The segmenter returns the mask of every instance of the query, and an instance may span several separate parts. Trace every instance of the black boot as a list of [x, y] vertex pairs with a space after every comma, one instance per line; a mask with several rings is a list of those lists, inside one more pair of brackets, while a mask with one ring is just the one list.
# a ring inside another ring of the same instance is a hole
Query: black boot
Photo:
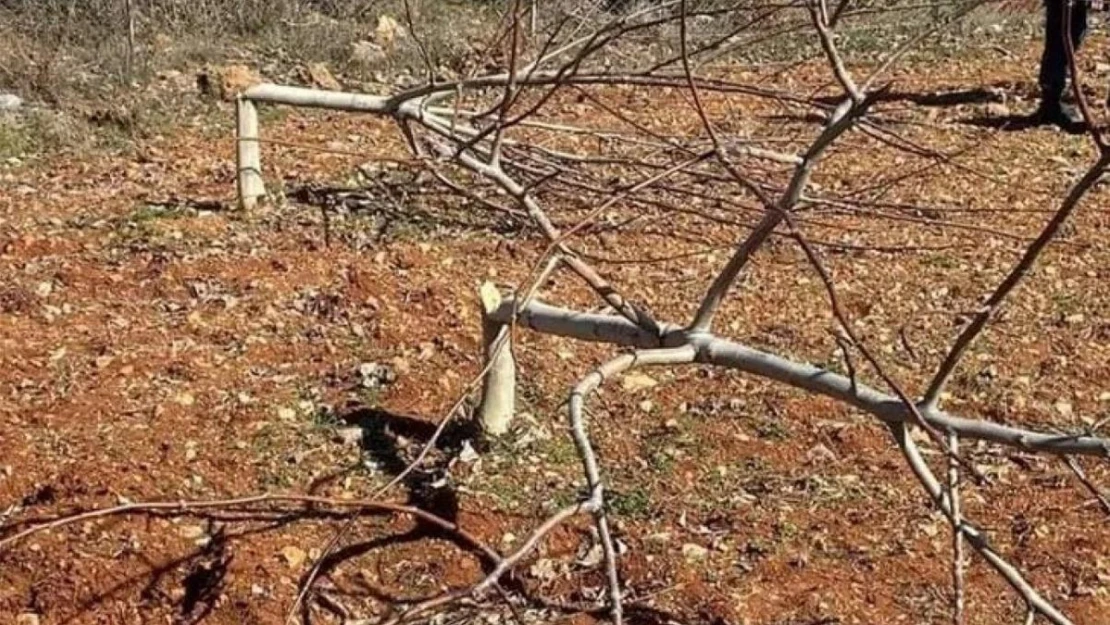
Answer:
[[1085, 123], [1078, 111], [1072, 106], [1054, 98], [1045, 98], [1033, 116], [1036, 122], [1042, 125], [1054, 125], [1068, 132], [1076, 133], [1085, 131]]

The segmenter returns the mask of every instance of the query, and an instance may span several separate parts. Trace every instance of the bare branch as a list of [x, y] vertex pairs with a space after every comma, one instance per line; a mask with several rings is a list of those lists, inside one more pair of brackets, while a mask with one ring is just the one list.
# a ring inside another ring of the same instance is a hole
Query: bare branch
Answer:
[[[649, 330], [657, 330], [657, 325], [650, 315], [624, 298], [590, 266], [574, 255], [572, 251], [563, 244], [559, 244], [558, 249], [564, 255], [567, 266], [580, 276], [611, 306], [631, 321]], [[525, 188], [507, 175], [498, 167], [486, 164], [466, 154], [459, 154], [458, 161], [463, 165], [497, 183], [525, 207], [529, 214], [540, 226], [550, 240], [558, 241], [562, 236]]]
[[519, 41], [520, 29], [521, 5], [520, 0], [514, 0], [510, 9], [512, 17], [510, 26], [511, 30], [510, 55], [508, 72], [509, 78], [504, 87], [504, 93], [498, 107], [498, 117], [495, 127], [494, 136], [490, 150], [491, 165], [497, 166], [500, 161], [500, 149], [506, 128], [505, 122], [516, 95], [516, 68], [520, 45]]
[[944, 28], [968, 15], [976, 9], [987, 3], [991, 0], [972, 0], [963, 4], [951, 13], [935, 21], [933, 25], [929, 28], [922, 29], [892, 52], [879, 67], [875, 69], [863, 84], [862, 89], [867, 90], [900, 59], [907, 53], [919, 46], [921, 42]]
[[[498, 304], [499, 294], [483, 299], [483, 346], [487, 360], [513, 355], [515, 331], [519, 328], [641, 350], [616, 356], [579, 380], [570, 394], [567, 415], [589, 489], [583, 500], [544, 519], [508, 557], [498, 557], [480, 582], [411, 604], [388, 622], [427, 620], [432, 612], [481, 604], [505, 575], [532, 555], [556, 527], [588, 512], [595, 522], [613, 620], [621, 624], [624, 597], [605, 498], [601, 463], [590, 439], [586, 404], [606, 380], [640, 365], [697, 363], [736, 370], [835, 400], [873, 416], [889, 426], [909, 465], [952, 526], [952, 623], [966, 619], [966, 545], [970, 545], [1019, 593], [1032, 612], [1058, 625], [1069, 622], [967, 522], [961, 509], [961, 479], [981, 474], [958, 454], [960, 442], [986, 441], [1027, 451], [1059, 455], [1105, 509], [1110, 506], [1071, 454], [1110, 458], [1110, 441], [1091, 430], [1068, 435], [946, 413], [937, 402], [955, 366], [1110, 163], [1098, 134], [1099, 160], [1079, 181], [1012, 270], [958, 336], [920, 403], [886, 372], [839, 301], [832, 273], [800, 228], [820, 230], [823, 245], [843, 250], [896, 252], [1025, 240], [1014, 225], [978, 222], [972, 207], [950, 199], [937, 209], [898, 198], [910, 183], [950, 173], [996, 184], [1012, 182], [962, 158], [986, 141], [941, 150], [925, 143], [916, 132], [937, 125], [907, 118], [908, 105], [870, 116], [874, 103], [902, 97], [874, 86], [904, 55], [941, 27], [967, 14], [984, 0], [946, 0], [943, 16], [937, 3], [855, 8], [850, 0], [785, 0], [767, 5], [665, 0], [598, 23], [585, 9], [554, 20], [541, 44], [522, 32], [525, 3], [513, 0], [503, 14], [495, 45], [508, 50], [505, 72], [438, 83], [430, 68], [427, 84], [385, 97], [254, 88], [256, 99], [373, 113], [396, 120], [417, 159], [457, 192], [485, 208], [529, 220], [545, 238], [525, 283]], [[847, 376], [714, 335], [713, 320], [756, 254], [785, 237], [795, 239], [823, 282], [837, 325], [833, 333]], [[661, 322], [632, 300], [637, 297], [663, 310], [676, 302], [656, 300], [659, 285], [688, 284], [698, 272], [687, 263], [680, 276], [638, 281], [631, 271], [608, 267], [624, 283], [619, 292], [591, 263], [631, 265], [687, 259], [726, 246], [732, 251], [697, 303], [697, 311], [686, 326]], [[827, 64], [830, 75], [797, 87], [763, 87], [802, 65], [788, 59], [780, 72], [721, 74], [740, 78], [706, 78], [706, 60], [733, 47], [804, 32], [811, 36], [801, 61]], [[849, 70], [860, 58], [838, 47], [837, 27], [852, 15], [935, 8], [932, 26], [919, 28], [879, 58], [860, 82]], [[533, 301], [545, 276], [564, 265], [601, 298], [606, 314], [578, 312]], [[877, 172], [876, 181], [850, 184], [855, 171], [849, 166], [813, 183], [816, 170], [834, 149], [850, 160], [849, 150], [868, 151], [867, 169], [883, 169], [882, 160], [893, 154], [890, 170]], [[691, 116], [669, 125], [643, 108], [643, 94], [666, 88], [691, 102]], [[512, 414], [516, 367], [485, 368], [487, 388], [497, 387], [501, 416]], [[920, 427], [946, 456], [945, 483], [936, 480], [909, 433]], [[637, 38], [672, 36], [677, 29], [677, 42], [661, 42], [663, 61], [627, 54]], [[633, 231], [662, 249], [614, 249], [612, 234]], [[916, 365], [931, 349], [916, 350], [901, 331], [897, 334]], [[893, 225], [911, 231], [895, 242], [883, 236]], [[816, 96], [837, 84], [842, 92], [834, 98]], [[740, 106], [716, 108], [732, 95]], [[763, 122], [770, 108], [782, 121]], [[868, 364], [857, 368], [856, 351]], [[924, 161], [904, 167], [904, 158]]]
[[997, 313], [1005, 300], [1026, 275], [1080, 203], [1086, 194], [1101, 178], [1110, 164], [1110, 154], [1103, 154], [1072, 188], [1058, 210], [1047, 223], [1035, 241], [1026, 249], [1021, 258], [991, 295], [958, 337], [943, 361], [924, 396], [923, 404], [927, 409], [935, 407], [944, 388], [966, 351]]
[[1095, 498], [1105, 513], [1110, 514], [1110, 500], [1106, 494], [1095, 484], [1089, 478], [1077, 459], [1069, 456], [1065, 456], [1061, 458], [1080, 482]]
[[1003, 578], [1025, 601], [1027, 605], [1055, 625], [1073, 625], [1071, 621], [1040, 595], [1022, 576], [1017, 570], [997, 553], [990, 544], [988, 538], [968, 522], [955, 516], [949, 497], [924, 460], [910, 434], [911, 424], [904, 422], [899, 424], [888, 424], [903, 454], [917, 478], [934, 502], [985, 561], [1000, 574]]
[[840, 304], [836, 289], [830, 273], [805, 237], [788, 216], [787, 223], [809, 262], [818, 274], [825, 288], [834, 316], [851, 341], [851, 345], [858, 349], [872, 368], [898, 398], [913, 417], [915, 423], [930, 435], [937, 444], [949, 457], [952, 461], [962, 464], [979, 479], [984, 478], [973, 466], [962, 460], [954, 450], [948, 448], [945, 440], [939, 432], [929, 424], [918, 407], [901, 387], [885, 370], [860, 338], [855, 333], [851, 323]]
[[863, 101], [864, 92], [858, 87], [848, 71], [842, 58], [833, 41], [833, 35], [828, 25], [828, 18], [824, 0], [810, 0], [809, 6], [812, 22], [817, 32], [823, 50], [833, 70], [835, 77], [845, 92], [857, 104]]
[[81, 513], [61, 517], [52, 521], [35, 525], [0, 540], [0, 552], [6, 551], [18, 543], [36, 534], [106, 517], [141, 513], [162, 512], [186, 515], [204, 510], [254, 507], [264, 504], [306, 504], [339, 508], [354, 508], [372, 512], [409, 515], [436, 526], [457, 536], [495, 562], [500, 561], [500, 556], [493, 550], [455, 524], [429, 512], [411, 506], [371, 500], [332, 498], [308, 495], [269, 493], [245, 497], [216, 500], [161, 502], [144, 502], [128, 503], [112, 507], [96, 509]]
[[724, 268], [717, 276], [704, 297], [690, 326], [692, 332], [705, 332], [710, 330], [715, 316], [725, 297], [741, 271], [745, 267], [755, 251], [764, 244], [784, 218], [786, 212], [793, 210], [804, 192], [818, 160], [832, 143], [853, 126], [854, 122], [867, 111], [874, 98], [869, 96], [857, 104], [850, 99], [845, 100], [830, 116], [823, 131], [809, 148], [796, 168], [788, 186], [773, 208], [768, 210], [760, 222], [739, 246]]
[[954, 456], [949, 458], [948, 469], [948, 494], [951, 505], [951, 513], [949, 517], [952, 528], [953, 551], [952, 556], [953, 602], [952, 620], [953, 625], [961, 625], [964, 620], [965, 605], [964, 582], [964, 575], [965, 559], [963, 546], [964, 540], [960, 528], [962, 521], [960, 506], [959, 485], [960, 478], [959, 473], [960, 464], [955, 460], [959, 453], [959, 437], [955, 434], [950, 434], [948, 438], [948, 450]]
[[692, 362], [696, 353], [692, 346], [687, 345], [674, 348], [643, 351], [617, 356], [580, 380], [571, 393], [568, 406], [568, 412], [572, 435], [583, 465], [589, 491], [589, 502], [592, 507], [603, 552], [611, 604], [611, 613], [615, 624], [620, 625], [623, 621], [620, 584], [616, 561], [617, 554], [611, 537], [604, 502], [603, 488], [598, 460], [588, 436], [583, 413], [585, 402], [605, 380], [636, 367], [643, 366], [687, 363]]
[[1073, 20], [1074, 3], [1070, 0], [1062, 2], [1063, 14], [1060, 35], [1063, 39], [1069, 72], [1071, 76], [1071, 87], [1087, 131], [1099, 153], [1105, 154], [1110, 148], [1097, 124], [1086, 96], [1082, 88], [1082, 73], [1077, 63], [1076, 52], [1071, 32]]
[[424, 64], [427, 82], [432, 85], [436, 84], [436, 72], [435, 65], [427, 45], [423, 40], [418, 29], [411, 5], [411, 0], [403, 0], [403, 6], [406, 23], [408, 30], [417, 46]]
[[[518, 309], [518, 324], [541, 333], [645, 349], [693, 345], [697, 350], [696, 362], [735, 369], [838, 400], [868, 413], [885, 422], [899, 423], [916, 419], [902, 400], [859, 382], [855, 384], [846, 376], [812, 365], [789, 360], [777, 355], [707, 333], [693, 334], [678, 326], [665, 323], [661, 325], [661, 335], [645, 331], [619, 316], [574, 311], [535, 301]], [[954, 432], [963, 440], [983, 440], [1025, 450], [1061, 455], [1071, 454], [1110, 458], [1110, 440], [1083, 434], [1072, 435], [1039, 432], [982, 420], [963, 418], [936, 408], [920, 410], [922, 418], [934, 429], [944, 432]], [[515, 308], [511, 300], [507, 300], [490, 316], [507, 322]]]

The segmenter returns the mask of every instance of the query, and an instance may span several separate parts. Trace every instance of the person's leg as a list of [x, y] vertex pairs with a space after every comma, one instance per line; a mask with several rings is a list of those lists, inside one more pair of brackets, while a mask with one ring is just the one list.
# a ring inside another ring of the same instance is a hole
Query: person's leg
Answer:
[[1084, 40], [1088, 25], [1088, 17], [1089, 3], [1085, 0], [1075, 0], [1072, 9], [1072, 17], [1071, 32], [1074, 51], [1078, 51]]
[[1046, 0], [1045, 5], [1046, 12], [1044, 38], [1044, 46], [1041, 61], [1039, 80], [1042, 103], [1058, 102], [1066, 86], [1067, 70], [1067, 59], [1063, 31], [1064, 8], [1063, 3], [1067, 0]]
[[1041, 91], [1041, 104], [1037, 114], [1046, 122], [1063, 126], [1077, 124], [1081, 121], [1075, 111], [1062, 103], [1062, 97], [1067, 85], [1069, 70], [1067, 44], [1066, 37], [1070, 36], [1073, 49], [1078, 50], [1083, 41], [1087, 25], [1087, 4], [1081, 0], [1074, 2], [1071, 11], [1071, 21], [1066, 35], [1064, 30], [1065, 4], [1068, 0], [1046, 0], [1045, 37], [1039, 79]]

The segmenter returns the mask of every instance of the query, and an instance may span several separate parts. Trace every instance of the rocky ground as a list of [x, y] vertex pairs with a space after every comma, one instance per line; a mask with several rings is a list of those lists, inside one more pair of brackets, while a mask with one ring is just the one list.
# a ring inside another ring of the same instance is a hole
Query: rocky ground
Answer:
[[[229, 104], [214, 102], [206, 115], [179, 121], [125, 149], [10, 157], [0, 174], [0, 536], [65, 513], [128, 502], [226, 499], [261, 493], [304, 493], [344, 499], [367, 497], [403, 469], [481, 368], [477, 286], [488, 280], [505, 287], [523, 282], [544, 244], [412, 170], [384, 165], [371, 170], [376, 184], [343, 209], [321, 210], [322, 188], [355, 182], [358, 164], [406, 154], [401, 135], [385, 121], [328, 112], [265, 111], [263, 135], [328, 151], [265, 146], [265, 176], [281, 199], [247, 215], [234, 209], [233, 121]], [[613, 382], [594, 405], [595, 436], [615, 494], [613, 507], [634, 623], [948, 623], [950, 530], [921, 493], [882, 426], [841, 406], [744, 375], [688, 367], [637, 374]], [[1038, 127], [1011, 133], [980, 122], [1031, 109], [1033, 42], [1018, 53], [915, 64], [895, 76], [900, 94], [988, 91], [979, 100], [953, 103], [907, 96], [879, 105], [907, 135], [944, 149], [974, 145], [958, 161], [902, 183], [893, 180], [915, 163], [896, 164], [884, 151], [834, 153], [816, 181], [827, 189], [873, 177], [892, 181], [890, 199], [949, 207], [942, 226], [845, 212], [811, 226], [813, 237], [903, 252], [843, 251], [828, 256], [849, 308], [887, 365], [914, 390], [928, 375], [953, 335], [958, 312], [972, 308], [1036, 232], [1093, 153], [1086, 139]], [[135, 514], [92, 520], [45, 532], [0, 553], [0, 621], [22, 623], [282, 623], [305, 576], [344, 520], [303, 505], [273, 511]], [[950, 389], [954, 411], [1007, 422], [1080, 429], [1108, 411], [1107, 192], [1101, 185]], [[520, 332], [521, 411], [509, 436], [486, 446], [465, 427], [451, 428], [441, 448], [388, 498], [433, 510], [497, 549], [508, 550], [559, 504], [574, 501], [582, 477], [562, 416], [567, 388], [612, 350]], [[1046, 595], [1083, 625], [1110, 624], [1110, 519], [1061, 462], [983, 445], [967, 451], [991, 484], [965, 490], [967, 512]], [[483, 575], [481, 559], [449, 537], [403, 516], [364, 515], [349, 527], [305, 618], [324, 623], [385, 614], [392, 604], [468, 585]], [[584, 248], [613, 257], [603, 270], [669, 320], [684, 320], [741, 229], [678, 220], [628, 229], [618, 241], [587, 237]], [[823, 290], [796, 249], [784, 243], [760, 258], [720, 320], [730, 335], [794, 357], [831, 365], [836, 356]], [[516, 614], [497, 602], [453, 613], [443, 622], [592, 622], [596, 615], [569, 607], [601, 597], [602, 579], [587, 522], [575, 522], [554, 535], [515, 577]], [[1020, 623], [1025, 609], [978, 559], [968, 569], [968, 624]], [[649, 123], [694, 128], [681, 93], [632, 94], [598, 89], [598, 96]], [[714, 115], [769, 132], [784, 128], [772, 106], [708, 103]], [[583, 309], [597, 306], [570, 275], [559, 274], [540, 291], [544, 299]], [[194, 97], [196, 85], [188, 75], [167, 81], [167, 97]], [[651, 264], [619, 262], [691, 251], [694, 257]], [[1106, 464], [1084, 463], [1095, 483], [1110, 484]], [[559, 109], [574, 120], [573, 101]]]

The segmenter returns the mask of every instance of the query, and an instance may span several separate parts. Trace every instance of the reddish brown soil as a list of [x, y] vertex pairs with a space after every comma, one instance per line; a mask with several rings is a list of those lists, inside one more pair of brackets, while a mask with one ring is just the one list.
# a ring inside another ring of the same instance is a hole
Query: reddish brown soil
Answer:
[[[477, 286], [486, 279], [508, 286], [524, 280], [543, 246], [537, 239], [400, 219], [381, 240], [358, 238], [376, 225], [370, 216], [334, 219], [327, 246], [319, 209], [291, 203], [250, 213], [179, 207], [184, 200], [228, 202], [234, 184], [229, 119], [221, 128], [188, 127], [145, 142], [135, 154], [66, 156], [0, 171], [0, 508], [5, 535], [38, 520], [123, 501], [217, 499], [269, 491], [363, 498], [389, 479], [398, 459], [381, 445], [416, 446], [479, 370]], [[643, 623], [940, 623], [948, 620], [950, 536], [879, 425], [838, 405], [734, 373], [687, 368], [649, 372], [660, 385], [628, 395], [614, 382], [595, 403], [591, 421], [616, 500], [617, 533], [627, 546], [622, 576], [642, 605], [633, 618]], [[926, 381], [956, 329], [956, 312], [970, 309], [1014, 260], [1023, 243], [996, 232], [1032, 237], [1092, 151], [1086, 140], [1043, 129], [1001, 133], [959, 121], [983, 113], [983, 103], [933, 107], [898, 101], [879, 106], [893, 117], [927, 123], [898, 128], [907, 136], [945, 151], [980, 142], [955, 165], [893, 187], [887, 199], [960, 207], [950, 220], [981, 229], [937, 228], [843, 214], [809, 226], [812, 237], [874, 245], [956, 245], [946, 251], [827, 255], [847, 307], [893, 374], [914, 390]], [[0, 623], [35, 613], [45, 623], [281, 623], [314, 557], [343, 522], [287, 507], [289, 514], [135, 515], [102, 519], [36, 535], [0, 556]], [[1075, 428], [1106, 413], [1110, 346], [1107, 191], [1094, 191], [1062, 243], [1052, 249], [995, 328], [977, 345], [953, 387], [953, 411], [1011, 422]], [[522, 333], [518, 350], [522, 376], [520, 427], [474, 462], [451, 467], [454, 494], [435, 508], [495, 548], [511, 547], [560, 502], [572, 501], [582, 478], [562, 420], [566, 388], [613, 350]], [[1044, 593], [1082, 625], [1110, 625], [1110, 523], [1061, 462], [980, 446], [969, 455], [994, 482], [965, 490], [967, 512]], [[325, 578], [330, 596], [363, 618], [382, 613], [391, 601], [421, 598], [471, 583], [483, 573], [476, 555], [401, 518], [365, 515], [344, 535], [341, 564]], [[729, 335], [791, 356], [828, 364], [836, 359], [824, 291], [795, 248], [779, 243], [762, 255], [718, 323]], [[664, 319], [685, 320], [725, 254], [722, 250], [679, 263], [599, 265]], [[590, 534], [578, 521], [548, 540], [535, 561], [517, 576], [533, 620], [542, 601], [577, 602], [600, 596], [601, 575], [573, 563]], [[370, 157], [404, 155], [400, 136], [385, 122], [342, 115], [293, 113], [266, 122], [265, 135], [308, 144], [336, 142]], [[1002, 83], [1017, 94], [1031, 93], [1032, 46], [1023, 58], [921, 64], [897, 77], [899, 90], [922, 92]], [[663, 219], [610, 240], [588, 237], [581, 245], [593, 253], [630, 258], [729, 245], [741, 231]], [[832, 154], [816, 179], [825, 189], [895, 176], [924, 164], [854, 136], [852, 149]], [[270, 186], [344, 181], [360, 158], [267, 147], [264, 157]], [[968, 569], [969, 625], [1020, 623], [1024, 608], [978, 558]], [[697, 132], [697, 121], [678, 93], [658, 93], [652, 110], [634, 108], [634, 94], [602, 94], [661, 127]], [[767, 104], [726, 104], [708, 98], [721, 127], [767, 133], [779, 129]], [[380, 436], [361, 451], [336, 434], [360, 413], [371, 430], [389, 419], [410, 445]], [[561, 275], [541, 291], [544, 299], [580, 308], [595, 306], [570, 276]], [[379, 391], [358, 390], [358, 366], [368, 361], [390, 365], [398, 379]], [[1107, 467], [1084, 461], [1094, 481], [1110, 485]], [[688, 243], [654, 235], [672, 228], [698, 237]], [[708, 547], [704, 560], [683, 556], [686, 544]], [[339, 622], [313, 601], [313, 622]], [[562, 622], [592, 622], [580, 613]]]

